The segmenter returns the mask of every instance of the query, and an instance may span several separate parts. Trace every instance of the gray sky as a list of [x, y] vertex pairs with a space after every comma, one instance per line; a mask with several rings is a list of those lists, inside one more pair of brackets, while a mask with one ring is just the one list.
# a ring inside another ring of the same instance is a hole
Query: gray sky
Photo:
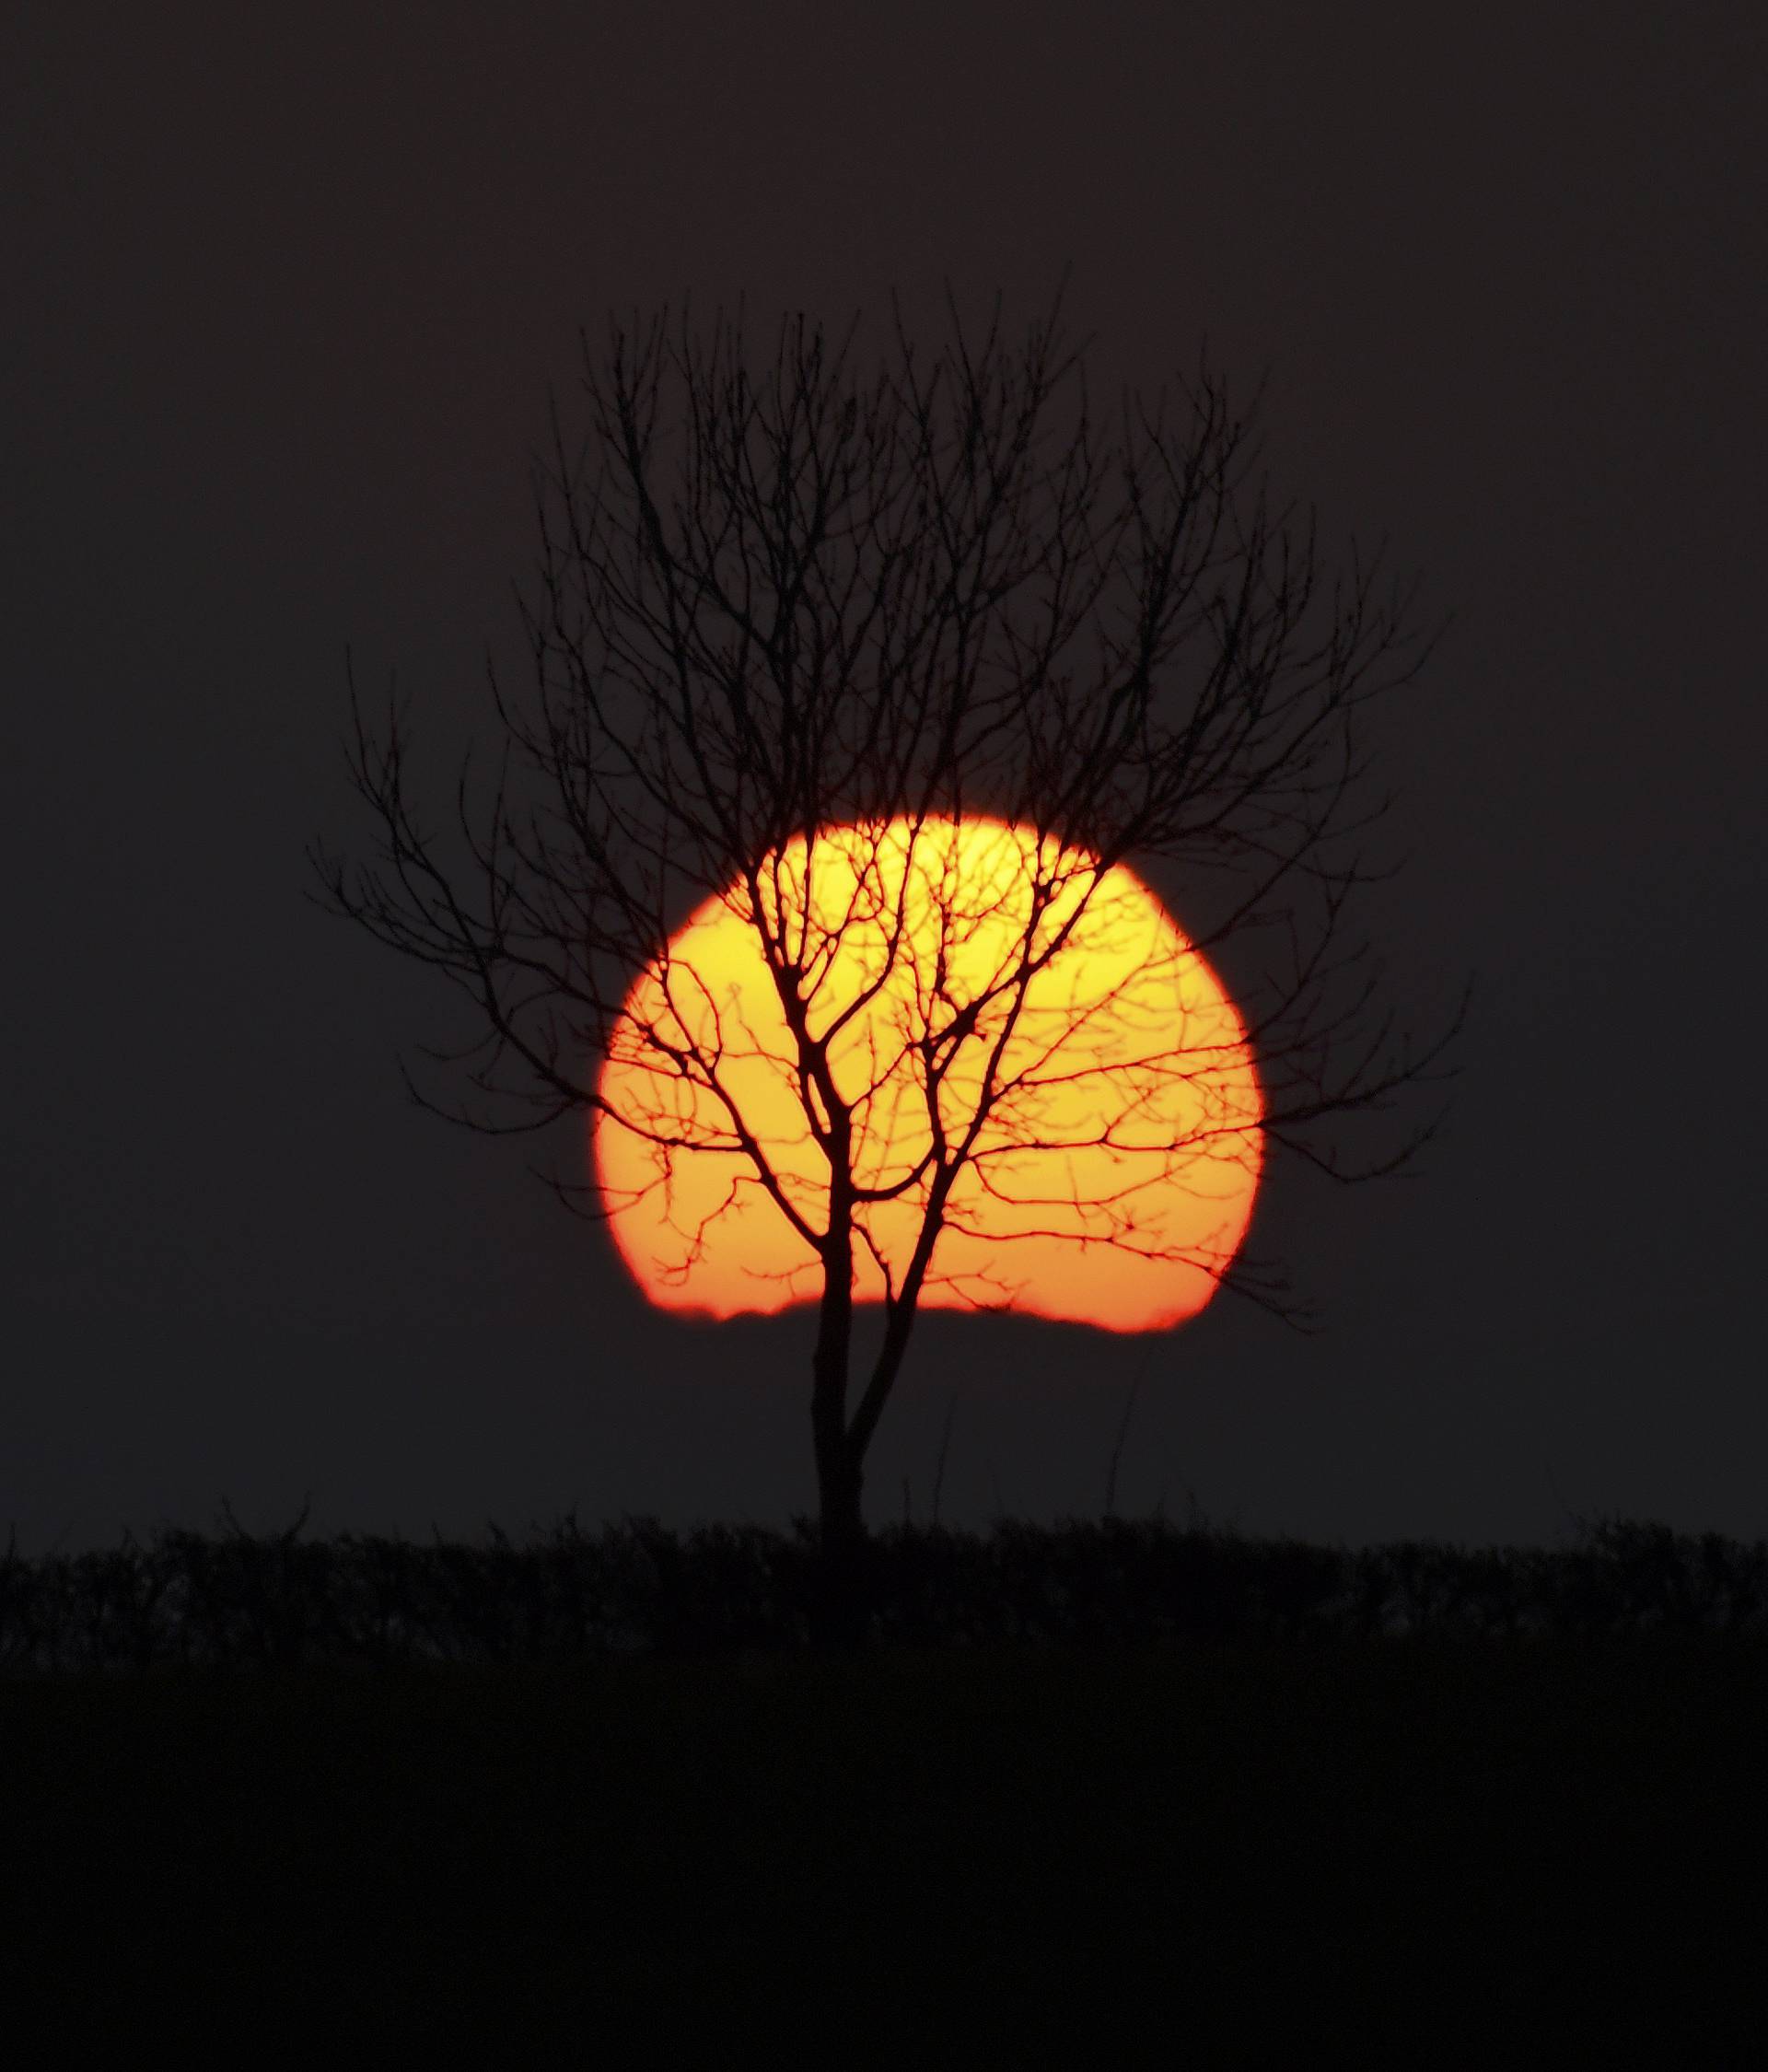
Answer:
[[1385, 538], [1459, 623], [1390, 746], [1414, 863], [1381, 909], [1396, 992], [1427, 1006], [1480, 975], [1456, 1113], [1417, 1182], [1339, 1194], [1279, 1171], [1260, 1215], [1328, 1319], [1314, 1341], [1226, 1303], [1175, 1334], [1126, 1340], [1015, 1321], [928, 1319], [872, 1456], [871, 1514], [924, 1513], [953, 1388], [946, 1516], [1097, 1514], [1126, 1391], [1141, 1377], [1118, 1499], [1317, 1538], [1548, 1539], [1575, 1509], [1768, 1532], [1757, 1254], [1768, 1109], [1745, 1052], [1763, 1027], [1761, 588], [1768, 211], [1758, 122], [1767, 37], [1755, 7], [1312, 7], [767, 5], [727, 6], [23, 7], [0, 30], [0, 212], [8, 937], [0, 1511], [27, 1549], [102, 1543], [162, 1519], [285, 1523], [310, 1493], [316, 1530], [521, 1528], [562, 1512], [778, 1519], [810, 1507], [807, 1317], [696, 1328], [648, 1314], [598, 1232], [564, 1217], [511, 1147], [456, 1135], [403, 1104], [392, 1055], [445, 1025], [422, 976], [302, 903], [304, 842], [357, 835], [337, 757], [347, 641], [373, 681], [396, 669], [448, 749], [478, 711], [482, 654], [511, 643], [510, 588], [532, 560], [527, 463], [585, 324], [670, 297], [843, 317], [900, 287], [911, 315], [936, 313], [942, 284], [1029, 317], [1072, 261], [1072, 311], [1097, 378], [1150, 384], [1209, 349], [1239, 385], [1270, 372], [1269, 458], [1335, 538]]

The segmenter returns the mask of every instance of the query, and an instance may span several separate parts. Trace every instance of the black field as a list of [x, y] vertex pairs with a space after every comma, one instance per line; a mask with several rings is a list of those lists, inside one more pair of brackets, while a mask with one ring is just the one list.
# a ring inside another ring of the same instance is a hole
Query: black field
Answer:
[[13, 2063], [70, 2063], [100, 2034], [121, 2057], [174, 2051], [183, 2063], [636, 2063], [1355, 2065], [1748, 2066], [1762, 2062], [1768, 1648], [1758, 1636], [1598, 1640], [1329, 1640], [878, 1650], [854, 1659], [792, 1656], [26, 1676], [1, 1682], [9, 2030], [56, 2039]]

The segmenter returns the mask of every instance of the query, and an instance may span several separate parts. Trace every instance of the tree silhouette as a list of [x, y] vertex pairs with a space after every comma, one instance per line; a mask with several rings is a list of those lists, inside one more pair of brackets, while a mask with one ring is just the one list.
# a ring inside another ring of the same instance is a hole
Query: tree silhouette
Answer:
[[[830, 1607], [856, 1602], [864, 1460], [923, 1306], [1013, 1304], [1048, 1268], [1049, 1251], [1168, 1272], [1179, 1316], [1222, 1284], [1297, 1319], [1286, 1277], [1240, 1247], [1249, 1168], [1279, 1150], [1346, 1182], [1402, 1168], [1432, 1125], [1378, 1127], [1354, 1155], [1343, 1136], [1435, 1071], [1455, 1025], [1419, 1039], [1383, 998], [1370, 943], [1353, 925], [1384, 799], [1367, 795], [1371, 708], [1415, 679], [1433, 644], [1407, 588], [1356, 554], [1327, 570], [1311, 519], [1274, 505], [1259, 473], [1254, 422], [1206, 367], [1169, 393], [1096, 410], [1056, 303], [1017, 343], [951, 322], [937, 351], [923, 352], [897, 316], [875, 361], [801, 316], [756, 361], [741, 321], [611, 323], [604, 351], [582, 347], [587, 434], [573, 444], [559, 423], [537, 480], [539, 580], [523, 605], [534, 674], [519, 690], [492, 674], [499, 741], [494, 772], [463, 762], [448, 821], [431, 827], [408, 769], [408, 706], [369, 723], [352, 681], [351, 773], [379, 837], [372, 863], [313, 852], [323, 902], [466, 993], [483, 1040], [451, 1058], [481, 1100], [436, 1108], [479, 1129], [537, 1129], [587, 1111], [603, 1153], [600, 1186], [558, 1185], [567, 1201], [651, 1234], [658, 1286], [692, 1289], [720, 1254], [765, 1229], [777, 1270], [749, 1261], [756, 1308], [815, 1300], [810, 1410]], [[1177, 887], [1184, 933], [1152, 923], [1131, 865]], [[882, 1305], [879, 1344], [857, 1357], [855, 1306]], [[1231, 1007], [1209, 980], [1215, 957], [1235, 963]], [[1165, 1213], [1184, 1199], [1206, 1207], [1180, 1227]]]

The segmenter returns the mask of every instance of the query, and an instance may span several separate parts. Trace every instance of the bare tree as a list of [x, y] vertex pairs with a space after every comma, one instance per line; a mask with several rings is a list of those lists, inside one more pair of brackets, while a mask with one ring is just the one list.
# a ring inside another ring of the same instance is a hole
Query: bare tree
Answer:
[[[463, 763], [448, 825], [432, 829], [408, 771], [406, 709], [370, 724], [352, 686], [351, 771], [379, 837], [368, 866], [314, 852], [325, 903], [465, 992], [483, 1042], [456, 1057], [479, 1100], [442, 1111], [478, 1128], [541, 1128], [575, 1112], [627, 1151], [576, 1196], [591, 1214], [650, 1216], [677, 1240], [669, 1272], [691, 1277], [739, 1218], [772, 1217], [787, 1294], [816, 1301], [810, 1409], [826, 1566], [838, 1596], [857, 1571], [864, 1457], [926, 1302], [1011, 1300], [1015, 1277], [946, 1265], [960, 1238], [1097, 1245], [1162, 1261], [1296, 1316], [1285, 1279], [1229, 1240], [1174, 1239], [1149, 1205], [1278, 1150], [1347, 1182], [1402, 1168], [1432, 1125], [1377, 1125], [1354, 1153], [1343, 1138], [1436, 1068], [1453, 1026], [1419, 1039], [1385, 1001], [1356, 911], [1384, 799], [1367, 795], [1369, 725], [1377, 704], [1413, 681], [1432, 646], [1408, 589], [1355, 554], [1328, 570], [1310, 519], [1274, 505], [1260, 475], [1253, 425], [1207, 368], [1169, 393], [1097, 410], [1056, 308], [1017, 343], [951, 328], [928, 354], [895, 320], [878, 357], [798, 317], [756, 358], [740, 321], [613, 324], [601, 353], [583, 343], [587, 433], [574, 444], [559, 424], [537, 482], [540, 579], [524, 606], [534, 674], [519, 690], [492, 675], [500, 746], [492, 771]], [[1184, 935], [1137, 934], [1129, 865], [1177, 887]], [[1227, 1018], [1195, 986], [1217, 954], [1236, 966]], [[855, 1300], [882, 1305], [879, 1344], [855, 1358]], [[958, 832], [982, 822], [997, 831], [986, 870]], [[742, 953], [708, 970], [715, 924]]]

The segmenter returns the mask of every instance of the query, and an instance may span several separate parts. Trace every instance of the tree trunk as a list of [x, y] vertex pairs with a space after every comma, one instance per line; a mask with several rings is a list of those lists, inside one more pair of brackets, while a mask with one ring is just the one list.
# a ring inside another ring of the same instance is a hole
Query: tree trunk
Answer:
[[861, 1506], [863, 1476], [857, 1451], [846, 1441], [832, 1458], [819, 1452], [820, 1525], [816, 1587], [812, 1603], [811, 1643], [820, 1652], [850, 1652], [866, 1645], [871, 1621], [870, 1548]]
[[850, 1209], [840, 1186], [833, 1190], [831, 1232], [824, 1250], [824, 1282], [813, 1361], [812, 1424], [820, 1506], [818, 1565], [810, 1608], [811, 1642], [820, 1651], [847, 1651], [863, 1644], [868, 1628], [867, 1536], [861, 1507], [864, 1446], [847, 1429], [847, 1402], [853, 1313], [852, 1288], [853, 1263]]

